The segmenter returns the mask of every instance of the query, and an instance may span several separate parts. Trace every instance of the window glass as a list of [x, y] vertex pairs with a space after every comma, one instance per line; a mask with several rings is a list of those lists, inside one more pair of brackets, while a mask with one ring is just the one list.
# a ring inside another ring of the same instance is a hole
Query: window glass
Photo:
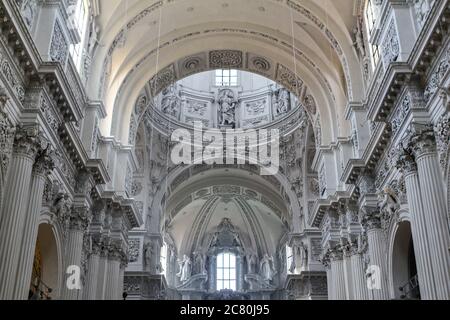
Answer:
[[235, 291], [236, 289], [236, 258], [234, 254], [230, 253], [222, 253], [217, 256], [217, 271], [216, 269], [217, 279], [216, 288], [218, 291], [222, 290], [227, 289]]
[[227, 87], [232, 86], [237, 86], [238, 84], [238, 74], [237, 70], [219, 69], [220, 70], [216, 70], [215, 85], [218, 86], [223, 86]]
[[69, 50], [74, 63], [78, 71], [80, 71], [81, 67], [83, 52], [83, 48], [84, 48], [87, 29], [88, 15], [88, 8], [86, 0], [78, 0], [74, 6], [71, 12], [72, 16], [71, 20], [74, 28], [77, 30], [81, 40], [79, 43], [70, 45]]

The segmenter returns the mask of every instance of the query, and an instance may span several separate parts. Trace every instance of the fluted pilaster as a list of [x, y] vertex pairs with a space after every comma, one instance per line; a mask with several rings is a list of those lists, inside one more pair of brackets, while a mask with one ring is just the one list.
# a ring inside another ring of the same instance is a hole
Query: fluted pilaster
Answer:
[[27, 299], [30, 285], [33, 264], [37, 237], [39, 224], [39, 218], [42, 206], [42, 200], [45, 184], [46, 175], [53, 169], [53, 161], [47, 149], [38, 154], [33, 170], [31, 182], [30, 195], [26, 212], [25, 223], [22, 234], [23, 234], [20, 246], [18, 265], [16, 273], [16, 280], [14, 286], [14, 290], [13, 299], [18, 299], [23, 300]]
[[369, 300], [369, 293], [368, 291], [366, 275], [364, 262], [362, 254], [355, 250], [352, 254], [350, 258], [351, 272], [352, 273], [353, 297], [354, 300]]
[[369, 249], [370, 263], [369, 267], [372, 272], [376, 272], [372, 276], [376, 284], [373, 288], [369, 288], [369, 292], [374, 300], [389, 300], [389, 294], [387, 276], [387, 263], [386, 240], [381, 227], [381, 221], [378, 209], [374, 208], [364, 208], [364, 213], [363, 222], [367, 231], [367, 240]]
[[38, 129], [32, 126], [31, 128], [21, 129], [16, 133], [14, 144], [14, 149], [7, 178], [5, 187], [8, 191], [4, 196], [0, 221], [0, 299], [11, 299], [13, 296], [14, 284], [19, 257], [20, 247], [25, 220], [26, 212], [29, 196], [31, 176], [34, 160], [39, 147]]
[[411, 219], [411, 228], [415, 254], [421, 298], [425, 300], [432, 300], [437, 299], [436, 284], [434, 277], [432, 263], [433, 259], [432, 256], [431, 244], [429, 240], [425, 211], [423, 205], [423, 194], [421, 193], [417, 168], [414, 157], [409, 151], [402, 149], [397, 166], [403, 170], [405, 179], [405, 183]]
[[64, 273], [65, 274], [62, 293], [62, 300], [76, 300], [81, 299], [81, 288], [77, 289], [68, 288], [66, 281], [70, 275], [66, 273], [68, 267], [73, 266], [77, 266], [81, 269], [82, 262], [83, 236], [89, 222], [88, 219], [88, 207], [74, 207], [71, 212], [70, 219], [70, 225], [66, 240], [65, 253], [65, 261], [66, 261]]
[[105, 296], [105, 300], [119, 300], [119, 288], [120, 266], [120, 254], [117, 249], [111, 249], [108, 258], [107, 272], [106, 279]]
[[97, 289], [97, 285], [99, 276], [100, 250], [101, 249], [98, 244], [94, 242], [88, 260], [88, 264], [86, 280], [85, 285], [83, 291], [83, 300], [96, 300]]
[[344, 253], [343, 257], [344, 273], [345, 282], [346, 298], [348, 300], [352, 300], [354, 299], [353, 286], [353, 279], [354, 275], [352, 274], [351, 265], [351, 256], [349, 251], [345, 250]]
[[98, 275], [99, 275], [97, 280], [96, 299], [99, 300], [104, 300], [105, 298], [105, 293], [107, 278], [106, 280], [107, 275], [108, 265], [108, 252], [107, 247], [104, 246], [101, 251], [100, 254], [99, 264]]
[[420, 190], [423, 195], [423, 202], [428, 230], [428, 240], [431, 246], [432, 265], [438, 299], [446, 300], [450, 299], [450, 256], [449, 252], [450, 244], [450, 235], [448, 227], [448, 214], [443, 182], [443, 177], [440, 170], [433, 130], [429, 129], [421, 132], [412, 139], [411, 145], [415, 153], [419, 178]]
[[343, 253], [341, 249], [334, 249], [331, 253], [330, 257], [331, 271], [332, 278], [333, 296], [333, 300], [346, 300], [347, 296], [346, 294], [345, 281], [345, 275], [344, 266]]

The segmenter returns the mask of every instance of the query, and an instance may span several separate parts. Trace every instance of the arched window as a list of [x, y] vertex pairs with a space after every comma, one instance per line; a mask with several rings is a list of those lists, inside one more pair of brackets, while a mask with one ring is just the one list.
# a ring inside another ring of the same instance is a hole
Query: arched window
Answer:
[[69, 50], [73, 61], [78, 71], [80, 71], [82, 62], [83, 53], [83, 49], [85, 45], [86, 39], [86, 34], [88, 26], [88, 17], [89, 15], [88, 4], [86, 0], [78, 0], [70, 9], [69, 13], [72, 26], [72, 28], [76, 31], [80, 38], [80, 40], [78, 43], [70, 45]]
[[227, 289], [231, 290], [236, 291], [237, 284], [236, 277], [237, 279], [236, 272], [236, 256], [231, 253], [222, 253], [217, 256], [217, 260], [216, 275], [217, 273], [216, 282], [216, 290], [220, 291], [221, 290]]
[[224, 87], [237, 86], [238, 84], [238, 74], [237, 70], [223, 69], [218, 69], [217, 71], [216, 69], [215, 80], [215, 85], [217, 86]]

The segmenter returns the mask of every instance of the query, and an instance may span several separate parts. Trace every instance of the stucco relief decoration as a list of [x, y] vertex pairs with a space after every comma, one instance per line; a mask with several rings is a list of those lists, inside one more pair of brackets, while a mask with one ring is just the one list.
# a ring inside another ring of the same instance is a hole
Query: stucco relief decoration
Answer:
[[257, 72], [255, 73], [267, 74], [270, 70], [272, 67], [271, 63], [266, 59], [262, 57], [249, 55], [248, 62], [248, 68], [252, 71]]
[[61, 27], [58, 21], [56, 21], [54, 27], [53, 32], [50, 49], [50, 56], [51, 60], [56, 62], [65, 63], [67, 57], [68, 51], [68, 45], [67, 40], [66, 40]]
[[4, 50], [0, 44], [0, 71], [6, 80], [14, 90], [14, 92], [19, 101], [23, 103], [25, 96], [25, 91], [23, 83], [21, 77], [15, 68], [11, 64], [8, 54]]
[[276, 81], [280, 83], [289, 90], [293, 93], [298, 94], [299, 94], [302, 87], [303, 87], [303, 83], [291, 70], [284, 66], [280, 64], [278, 66], [276, 77]]
[[400, 44], [399, 42], [397, 28], [394, 20], [392, 19], [389, 25], [388, 30], [385, 36], [383, 43], [383, 63], [386, 70], [390, 63], [397, 61], [398, 57], [400, 53]]
[[28, 29], [30, 29], [33, 27], [34, 21], [37, 11], [37, 0], [16, 0], [17, 5], [19, 8], [24, 22]]
[[183, 77], [202, 71], [207, 69], [207, 61], [206, 54], [203, 53], [201, 54], [189, 57], [183, 60], [179, 63], [180, 76]]
[[218, 51], [211, 51], [209, 55], [209, 60], [210, 68], [215, 68], [219, 69], [224, 68], [232, 68], [239, 69], [243, 67], [243, 55], [241, 51], [231, 50], [222, 50]]
[[248, 115], [253, 116], [259, 115], [265, 112], [266, 108], [266, 105], [267, 101], [265, 100], [261, 100], [257, 101], [251, 102], [245, 104], [246, 111]]
[[129, 239], [128, 242], [128, 254], [129, 260], [127, 260], [131, 263], [137, 262], [139, 257], [140, 247], [140, 243], [141, 243], [140, 239]]
[[434, 4], [435, 0], [413, 0], [414, 6], [414, 10], [417, 22], [419, 26], [419, 28], [422, 28], [426, 21], [426, 19], [431, 9]]
[[163, 113], [168, 115], [174, 118], [178, 119], [180, 115], [181, 104], [181, 100], [175, 87], [175, 86], [172, 85], [162, 91], [163, 96], [161, 104], [161, 109]]
[[187, 100], [186, 103], [186, 108], [188, 113], [200, 116], [204, 116], [207, 110], [207, 103], [199, 101], [189, 100]]
[[174, 65], [172, 64], [161, 71], [151, 79], [149, 85], [153, 96], [155, 96], [165, 88], [169, 87], [170, 85], [174, 83], [177, 77], [176, 77]]
[[[4, 107], [7, 101], [7, 97], [5, 92], [0, 88], [0, 186], [3, 187], [6, 177], [6, 173], [9, 163], [12, 151], [14, 135], [15, 130], [12, 124], [7, 115], [3, 110]], [[0, 194], [0, 201], [1, 199], [1, 193]], [[2, 188], [0, 189], [0, 193], [2, 189]]]
[[443, 116], [441, 117], [439, 121], [435, 127], [436, 140], [437, 144], [441, 167], [445, 170], [447, 168], [449, 156], [450, 131], [450, 112], [448, 112]]

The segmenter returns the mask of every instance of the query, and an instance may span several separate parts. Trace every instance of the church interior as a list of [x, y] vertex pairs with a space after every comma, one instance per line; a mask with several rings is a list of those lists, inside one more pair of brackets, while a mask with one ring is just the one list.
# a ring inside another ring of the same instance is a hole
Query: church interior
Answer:
[[13, 0], [0, 1], [0, 300], [450, 300], [450, 0]]

